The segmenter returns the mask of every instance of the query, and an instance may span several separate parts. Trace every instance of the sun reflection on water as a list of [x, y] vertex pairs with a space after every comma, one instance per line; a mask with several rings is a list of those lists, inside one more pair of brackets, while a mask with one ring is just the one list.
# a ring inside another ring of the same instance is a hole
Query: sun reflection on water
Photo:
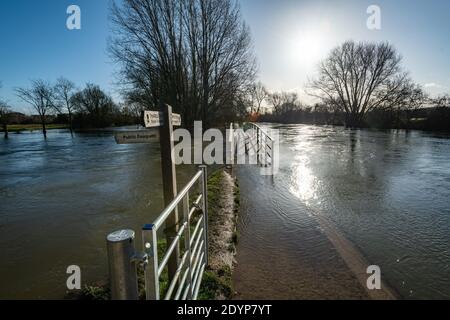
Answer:
[[317, 199], [317, 195], [318, 179], [314, 175], [312, 171], [308, 166], [306, 158], [299, 158], [297, 163], [293, 164], [292, 169], [292, 174], [290, 178], [290, 185], [289, 189], [292, 194], [304, 202], [305, 204], [310, 205], [312, 201]]

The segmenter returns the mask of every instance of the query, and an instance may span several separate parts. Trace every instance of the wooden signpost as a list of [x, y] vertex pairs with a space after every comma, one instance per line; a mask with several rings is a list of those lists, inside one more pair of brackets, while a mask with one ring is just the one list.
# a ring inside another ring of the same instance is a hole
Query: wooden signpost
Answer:
[[[152, 111], [144, 111], [143, 116], [144, 124], [147, 130], [129, 131], [120, 132], [115, 135], [116, 143], [121, 144], [148, 143], [155, 142], [159, 140], [161, 149], [162, 176], [163, 180], [164, 202], [166, 207], [170, 204], [177, 194], [176, 170], [172, 152], [174, 148], [173, 130], [173, 126], [181, 126], [181, 115], [172, 113], [172, 107], [162, 103], [160, 112]], [[176, 208], [171, 216], [167, 218], [165, 232], [168, 243], [172, 243], [179, 229], [179, 220], [178, 209]], [[179, 266], [180, 249], [178, 244], [170, 258], [168, 264], [168, 268], [169, 280], [173, 279]]]

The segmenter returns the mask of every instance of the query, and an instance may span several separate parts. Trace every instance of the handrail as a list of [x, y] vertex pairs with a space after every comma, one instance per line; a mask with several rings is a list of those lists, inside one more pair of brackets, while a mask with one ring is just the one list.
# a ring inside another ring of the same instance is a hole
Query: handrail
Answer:
[[269, 140], [273, 141], [273, 140], [269, 135], [269, 134], [264, 131], [260, 126], [256, 124], [251, 122], [250, 124], [249, 122], [250, 125], [255, 127], [258, 128], [260, 132], [266, 136]]
[[161, 227], [168, 216], [172, 213], [182, 200], [187, 194], [192, 187], [198, 180], [202, 175], [203, 173], [200, 169], [197, 173], [185, 187], [175, 198], [163, 211], [153, 224], [153, 229], [157, 230]]
[[[143, 246], [148, 257], [148, 262], [145, 269], [145, 280], [146, 296], [148, 300], [159, 300], [162, 293], [164, 299], [196, 299], [203, 276], [204, 269], [208, 262], [208, 239], [207, 235], [208, 229], [207, 190], [207, 166], [201, 166], [199, 170], [181, 191], [160, 214], [153, 224], [145, 225], [142, 234]], [[182, 218], [177, 224], [179, 228], [172, 236], [168, 238], [162, 259], [158, 257], [158, 228], [167, 223], [167, 219], [182, 203]], [[177, 264], [169, 278], [168, 287], [161, 293], [160, 288], [160, 279], [168, 265], [169, 261], [174, 255], [180, 256]], [[194, 191], [194, 185], [200, 181], [200, 195], [196, 195]], [[195, 194], [195, 202], [190, 203], [190, 193]], [[179, 249], [179, 245], [184, 245], [183, 249]], [[193, 226], [195, 232], [191, 232]]]

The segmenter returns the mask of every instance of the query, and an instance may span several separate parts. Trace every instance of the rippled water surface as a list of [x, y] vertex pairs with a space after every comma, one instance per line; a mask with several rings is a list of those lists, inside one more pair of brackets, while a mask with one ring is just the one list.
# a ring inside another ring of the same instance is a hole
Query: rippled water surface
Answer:
[[[327, 249], [323, 234], [311, 231], [321, 229], [321, 221], [331, 225], [355, 246], [366, 260], [381, 267], [383, 279], [403, 298], [450, 298], [450, 136], [414, 131], [380, 131], [362, 130], [352, 131], [336, 127], [323, 127], [303, 125], [271, 126], [280, 130], [280, 172], [272, 179], [260, 176], [257, 168], [245, 167], [237, 169], [243, 196], [241, 259], [249, 268], [238, 266], [238, 271], [257, 274], [252, 281], [259, 279], [273, 284], [283, 283], [287, 291], [308, 276], [326, 279], [327, 275], [320, 274], [317, 270], [327, 270], [333, 262], [338, 270], [341, 264], [333, 261], [335, 254]], [[327, 292], [326, 286], [313, 285], [323, 292]], [[329, 283], [333, 285], [334, 275]], [[254, 291], [260, 290], [256, 285]]]
[[[139, 231], [143, 224], [151, 222], [163, 208], [161, 169], [159, 145], [116, 145], [112, 133], [94, 134], [78, 134], [73, 138], [66, 132], [50, 131], [46, 142], [39, 133], [11, 134], [9, 140], [0, 139], [0, 298], [62, 298], [66, 290], [66, 268], [73, 264], [81, 266], [83, 284], [106, 280], [107, 274], [106, 235], [116, 229], [129, 228]], [[184, 184], [192, 173], [190, 168], [178, 168], [179, 184]]]
[[[261, 177], [256, 167], [241, 167], [236, 170], [241, 186], [242, 207], [241, 220], [242, 234], [240, 264], [256, 268], [246, 274], [250, 289], [270, 297], [272, 293], [257, 286], [263, 280], [274, 288], [282, 285], [284, 298], [295, 298], [301, 291], [314, 285], [318, 292], [306, 292], [308, 297], [348, 297], [340, 288], [353, 285], [354, 280], [325, 236], [319, 221], [326, 221], [353, 243], [370, 263], [380, 265], [384, 279], [405, 298], [450, 298], [450, 141], [449, 136], [419, 132], [390, 131], [386, 132], [365, 130], [351, 131], [340, 128], [294, 125], [277, 127], [281, 130], [281, 147], [280, 172], [274, 177]], [[12, 134], [9, 140], [0, 139], [0, 298], [60, 298], [65, 294], [66, 267], [75, 263], [82, 268], [83, 284], [105, 279], [107, 275], [105, 235], [118, 228], [131, 228], [136, 230], [153, 219], [162, 210], [162, 200], [159, 147], [155, 145], [116, 145], [111, 134], [80, 134], [72, 138], [65, 132], [51, 131], [46, 142], [40, 133]], [[192, 168], [178, 168], [179, 183], [184, 184], [192, 174]], [[355, 290], [352, 297], [365, 293]]]

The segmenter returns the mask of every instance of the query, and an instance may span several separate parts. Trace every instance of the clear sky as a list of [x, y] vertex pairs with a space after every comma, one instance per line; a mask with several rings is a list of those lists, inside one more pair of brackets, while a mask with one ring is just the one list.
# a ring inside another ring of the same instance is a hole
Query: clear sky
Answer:
[[[404, 65], [415, 81], [425, 86], [432, 95], [450, 91], [450, 1], [446, 0], [332, 0], [241, 0], [243, 16], [251, 29], [260, 70], [260, 79], [272, 90], [298, 91], [302, 99], [308, 103], [308, 98], [303, 92], [308, 77], [313, 77], [318, 61], [326, 56], [330, 49], [348, 39], [374, 41], [389, 40], [404, 57]], [[41, 78], [52, 81], [62, 75], [82, 86], [87, 82], [96, 83], [118, 98], [114, 75], [115, 67], [108, 56], [107, 45], [109, 35], [108, 16], [109, 0], [1, 0], [0, 5], [0, 80], [3, 84], [0, 97], [7, 100], [15, 110], [30, 112], [29, 108], [14, 96], [14, 87], [28, 85], [30, 79]], [[66, 27], [66, 8], [73, 3], [81, 7], [82, 29], [69, 31]], [[381, 30], [369, 30], [366, 25], [368, 6], [374, 4], [381, 8]]]

